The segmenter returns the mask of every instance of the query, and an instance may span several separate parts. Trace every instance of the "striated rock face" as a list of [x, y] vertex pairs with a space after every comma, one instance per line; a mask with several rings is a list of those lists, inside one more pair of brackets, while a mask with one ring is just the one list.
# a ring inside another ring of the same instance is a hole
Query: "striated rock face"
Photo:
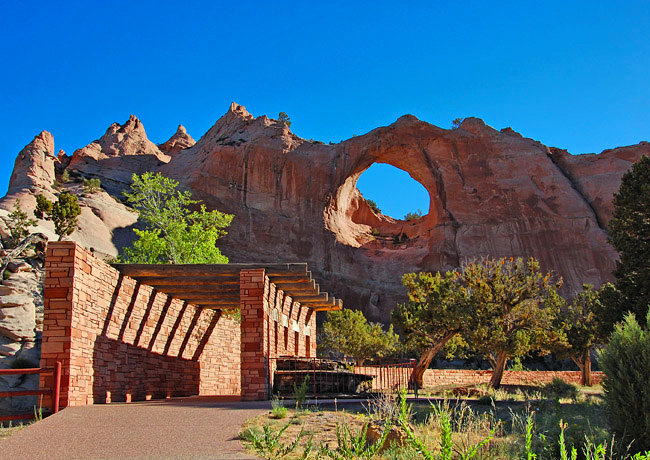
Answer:
[[[648, 144], [623, 147], [596, 155], [573, 156], [524, 137], [509, 128], [497, 131], [476, 118], [465, 119], [459, 128], [447, 131], [407, 115], [390, 125], [334, 145], [314, 143], [295, 136], [284, 123], [262, 116], [255, 118], [242, 105], [234, 104], [196, 144], [181, 128], [160, 148], [149, 141], [140, 120], [132, 116], [124, 125], [113, 124], [101, 139], [75, 152], [66, 169], [83, 176], [99, 177], [109, 193], [118, 194], [130, 181], [130, 174], [153, 170], [174, 178], [210, 206], [236, 215], [228, 235], [221, 242], [222, 250], [234, 262], [306, 261], [323, 288], [342, 298], [348, 307], [362, 309], [373, 320], [388, 321], [390, 312], [405, 295], [399, 279], [404, 273], [419, 270], [444, 270], [457, 266], [467, 259], [485, 256], [533, 256], [565, 280], [564, 294], [570, 294], [586, 282], [598, 285], [610, 279], [617, 254], [607, 242], [606, 224], [611, 214], [611, 200], [623, 174], [643, 153], [650, 154]], [[430, 209], [421, 219], [405, 222], [372, 212], [356, 187], [359, 176], [374, 163], [387, 163], [406, 171], [430, 192]], [[108, 196], [99, 204], [85, 203], [96, 220], [87, 219], [88, 231], [73, 233], [73, 238], [83, 238], [85, 245], [97, 248], [108, 237], [114, 249], [127, 241], [135, 219]], [[6, 209], [12, 204], [5, 198], [0, 207]], [[124, 230], [122, 239], [116, 237], [117, 229]]]
[[169, 155], [172, 155], [177, 153], [184, 149], [188, 148], [194, 145], [196, 142], [187, 132], [185, 127], [183, 125], [179, 125], [176, 132], [169, 140], [162, 144], [157, 145], [161, 151]]
[[55, 163], [57, 160], [54, 153], [54, 140], [52, 134], [46, 131], [42, 131], [19, 153], [15, 161], [14, 168], [9, 182], [8, 193], [13, 193], [24, 188], [43, 189], [49, 189], [54, 181], [55, 175]]

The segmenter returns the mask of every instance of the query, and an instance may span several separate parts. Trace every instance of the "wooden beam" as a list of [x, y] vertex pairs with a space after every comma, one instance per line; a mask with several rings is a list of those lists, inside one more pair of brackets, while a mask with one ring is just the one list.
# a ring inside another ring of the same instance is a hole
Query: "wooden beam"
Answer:
[[309, 271], [308, 275], [293, 276], [273, 277], [269, 277], [270, 281], [280, 287], [284, 284], [302, 283], [307, 282], [311, 282], [312, 280], [310, 272]]
[[298, 295], [292, 297], [294, 301], [302, 303], [309, 302], [327, 302], [330, 295], [326, 292], [312, 295]]
[[269, 276], [294, 276], [307, 274], [307, 263], [284, 263], [282, 264], [113, 264], [113, 266], [123, 274], [132, 277], [151, 276], [155, 277], [174, 276], [228, 276], [239, 275], [240, 270], [257, 269], [264, 269]]
[[239, 298], [235, 299], [209, 299], [203, 300], [199, 299], [193, 300], [188, 300], [188, 303], [198, 306], [227, 306], [240, 307], [240, 302]]
[[222, 285], [218, 284], [198, 285], [185, 285], [181, 284], [179, 285], [174, 285], [158, 286], [157, 290], [165, 293], [169, 295], [181, 295], [184, 293], [209, 293], [217, 295], [225, 293], [235, 293], [239, 294], [240, 289], [238, 285]]
[[211, 293], [190, 293], [168, 294], [172, 297], [192, 302], [195, 300], [211, 300], [218, 301], [223, 299], [226, 300], [236, 299], [237, 302], [239, 302], [239, 292], [235, 293], [230, 292], [230, 293], [213, 294]]
[[287, 293], [292, 292], [319, 292], [319, 287], [314, 280], [312, 280], [308, 282], [288, 283], [275, 283], [278, 285], [278, 289], [280, 289]]
[[341, 307], [339, 306], [319, 306], [317, 307], [309, 307], [313, 309], [312, 310], [317, 312], [322, 311], [336, 311], [341, 310]]
[[239, 285], [239, 274], [233, 276], [208, 277], [186, 276], [160, 277], [143, 276], [133, 277], [142, 283], [153, 287], [164, 286], [193, 285], [208, 285], [212, 284], [227, 285]]

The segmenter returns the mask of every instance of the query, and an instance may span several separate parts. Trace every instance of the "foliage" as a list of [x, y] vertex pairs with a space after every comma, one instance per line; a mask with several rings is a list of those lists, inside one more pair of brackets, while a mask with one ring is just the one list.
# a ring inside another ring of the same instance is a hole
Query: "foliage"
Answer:
[[61, 182], [64, 184], [69, 183], [71, 180], [70, 175], [68, 170], [64, 170], [61, 176]]
[[29, 234], [29, 228], [34, 226], [38, 223], [35, 219], [29, 218], [27, 214], [20, 207], [18, 200], [15, 200], [12, 210], [5, 219], [4, 219], [10, 234], [9, 240], [6, 245], [7, 248], [14, 248], [18, 246], [20, 242], [26, 238]]
[[582, 291], [575, 296], [571, 304], [561, 310], [556, 320], [556, 327], [562, 329], [566, 337], [566, 342], [559, 343], [555, 351], [559, 358], [570, 357], [582, 371], [581, 384], [591, 386], [591, 351], [595, 345], [604, 341], [606, 337], [604, 333], [603, 320], [603, 308], [599, 296], [599, 292], [594, 289], [592, 285], [585, 284]]
[[413, 212], [409, 212], [405, 215], [404, 220], [409, 221], [413, 221], [419, 219], [423, 216], [423, 213], [421, 209], [416, 210], [418, 211]]
[[197, 205], [201, 201], [191, 199], [190, 191], [178, 191], [178, 182], [157, 173], [146, 172], [140, 176], [133, 174], [130, 192], [125, 193], [128, 203], [138, 211], [141, 220], [145, 225], [145, 230], [133, 229], [138, 237], [131, 248], [124, 248], [124, 259], [130, 263], [174, 263], [178, 264], [203, 263], [227, 263], [228, 259], [216, 246], [216, 240], [226, 234], [225, 228], [230, 225], [233, 216], [216, 210], [208, 211], [202, 203], [198, 210], [191, 211], [191, 207]]
[[19, 358], [21, 357], [14, 359], [10, 364], [10, 368], [13, 369], [25, 369], [38, 368], [39, 366], [38, 364], [26, 358]]
[[464, 119], [459, 117], [452, 120], [452, 129], [456, 129], [459, 128], [463, 121], [463, 120]]
[[367, 424], [358, 433], [353, 433], [347, 425], [343, 424], [337, 424], [337, 429], [336, 433], [338, 445], [338, 449], [330, 449], [325, 445], [321, 447], [320, 454], [326, 456], [331, 459], [340, 460], [373, 459], [382, 447], [384, 443], [392, 425], [390, 423], [386, 423], [379, 439], [374, 443], [370, 443], [367, 438]]
[[55, 232], [59, 237], [59, 242], [65, 236], [67, 236], [74, 232], [77, 227], [77, 221], [81, 211], [78, 201], [77, 196], [67, 192], [63, 192], [59, 194], [57, 201], [51, 202], [41, 194], [37, 195], [37, 205], [34, 214], [37, 218], [42, 219], [51, 220], [54, 224], [55, 228]]
[[560, 378], [556, 377], [550, 382], [544, 385], [542, 389], [542, 393], [547, 397], [558, 400], [561, 399], [571, 399], [576, 400], [578, 394], [578, 390], [576, 386], [570, 383], [566, 382]]
[[491, 363], [494, 370], [490, 384], [495, 388], [499, 386], [508, 358], [524, 356], [535, 350], [547, 351], [564, 339], [562, 332], [555, 327], [555, 322], [562, 300], [555, 290], [562, 284], [553, 280], [550, 274], [543, 274], [537, 261], [532, 258], [525, 260], [521, 258], [503, 258], [499, 259], [484, 259], [479, 262], [471, 262], [464, 265], [461, 275], [463, 283], [462, 291], [467, 293], [469, 303], [473, 312], [475, 323], [466, 340], [477, 353], [486, 357]]
[[379, 230], [377, 228], [373, 227], [371, 230], [371, 235], [377, 237], [375, 236], [379, 236]]
[[626, 311], [633, 312], [642, 323], [645, 319], [645, 314], [650, 306], [650, 237], [650, 157], [644, 156], [623, 176], [620, 187], [613, 200], [614, 209], [612, 218], [609, 223], [609, 240], [619, 253], [620, 257], [614, 273], [616, 277], [616, 287], [623, 297], [624, 301], [608, 305], [609, 309], [614, 309], [617, 321], [622, 319]]
[[[251, 445], [261, 457], [269, 460], [284, 457], [292, 453], [298, 446], [304, 434], [304, 430], [301, 431], [293, 442], [286, 444], [281, 441], [282, 436], [289, 426], [290, 422], [277, 431], [273, 431], [269, 425], [265, 425], [261, 434], [257, 433], [253, 430], [249, 430], [242, 436], [243, 440]], [[311, 452], [311, 438], [304, 449], [302, 458], [307, 458]]]
[[459, 273], [455, 271], [450, 271], [443, 274], [438, 272], [434, 274], [425, 272], [405, 274], [402, 278], [402, 282], [407, 289], [408, 295], [408, 301], [404, 304], [399, 304], [392, 314], [392, 320], [406, 341], [419, 348], [423, 353], [416, 367], [416, 380], [421, 387], [422, 376], [437, 353], [447, 346], [450, 354], [454, 351], [455, 346], [462, 342], [462, 338], [472, 327], [474, 314], [468, 300], [467, 291], [461, 288], [461, 278]]
[[272, 416], [272, 418], [278, 419], [282, 419], [286, 418], [288, 411], [288, 409], [282, 405], [277, 397], [274, 397], [271, 401], [272, 408], [271, 412]]
[[84, 192], [91, 194], [96, 192], [100, 190], [101, 186], [101, 180], [98, 178], [93, 178], [89, 179], [85, 179], [83, 180]]
[[280, 112], [278, 116], [278, 121], [287, 125], [287, 127], [290, 127], [291, 125], [291, 121], [288, 115], [284, 112]]
[[296, 410], [300, 406], [305, 402], [308, 389], [309, 375], [306, 375], [303, 381], [299, 387], [296, 386], [294, 382], [293, 387], [294, 392], [293, 397], [295, 400], [296, 406]]
[[[650, 450], [650, 383], [650, 330], [639, 325], [634, 314], [628, 313], [622, 322], [617, 324], [610, 337], [608, 345], [601, 352], [599, 356], [599, 362], [605, 374], [605, 378], [602, 384], [605, 392], [605, 403], [611, 428], [618, 439], [628, 442], [632, 442], [635, 450]], [[650, 310], [646, 318], [646, 323], [650, 323]]]
[[365, 200], [369, 207], [377, 214], [381, 214], [381, 211], [377, 204], [374, 200], [368, 199], [366, 198]]
[[392, 324], [386, 332], [380, 325], [375, 323], [369, 323], [361, 311], [348, 309], [344, 309], [340, 311], [328, 311], [326, 320], [323, 324], [318, 349], [327, 355], [340, 355], [362, 359], [367, 358], [384, 357], [390, 354], [395, 350], [399, 337], [393, 331]]

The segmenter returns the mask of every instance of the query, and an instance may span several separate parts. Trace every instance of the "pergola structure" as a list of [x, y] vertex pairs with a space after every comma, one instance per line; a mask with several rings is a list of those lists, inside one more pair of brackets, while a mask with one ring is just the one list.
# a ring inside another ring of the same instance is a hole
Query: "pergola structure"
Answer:
[[302, 305], [316, 311], [341, 310], [343, 301], [332, 296], [325, 292], [320, 292], [320, 288], [313, 278], [305, 263], [252, 264], [230, 263], [228, 264], [180, 264], [176, 265], [162, 264], [112, 264], [119, 272], [172, 297], [200, 307], [220, 310], [240, 308], [240, 274], [242, 270], [263, 269], [271, 282]]

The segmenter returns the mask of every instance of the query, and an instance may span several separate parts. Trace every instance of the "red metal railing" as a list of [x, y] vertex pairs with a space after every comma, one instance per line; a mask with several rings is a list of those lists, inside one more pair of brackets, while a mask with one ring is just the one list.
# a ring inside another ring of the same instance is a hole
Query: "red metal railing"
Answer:
[[[61, 363], [57, 361], [54, 368], [38, 368], [16, 369], [0, 369], [0, 376], [5, 375], [45, 374], [52, 374], [52, 384], [50, 389], [27, 390], [0, 391], [0, 398], [5, 397], [30, 396], [34, 396], [51, 395], [51, 413], [56, 413], [59, 409], [60, 383], [61, 379]], [[4, 415], [0, 415], [0, 421], [17, 420], [35, 418], [35, 413], [28, 414], [24, 413], [22, 414]]]
[[275, 392], [281, 394], [291, 394], [294, 383], [298, 387], [306, 378], [309, 392], [314, 395], [352, 394], [356, 392], [366, 392], [395, 391], [399, 389], [414, 390], [414, 371], [416, 360], [392, 359], [387, 358], [367, 360], [349, 358], [337, 360], [301, 357], [279, 357], [269, 359], [269, 368], [272, 384]]

